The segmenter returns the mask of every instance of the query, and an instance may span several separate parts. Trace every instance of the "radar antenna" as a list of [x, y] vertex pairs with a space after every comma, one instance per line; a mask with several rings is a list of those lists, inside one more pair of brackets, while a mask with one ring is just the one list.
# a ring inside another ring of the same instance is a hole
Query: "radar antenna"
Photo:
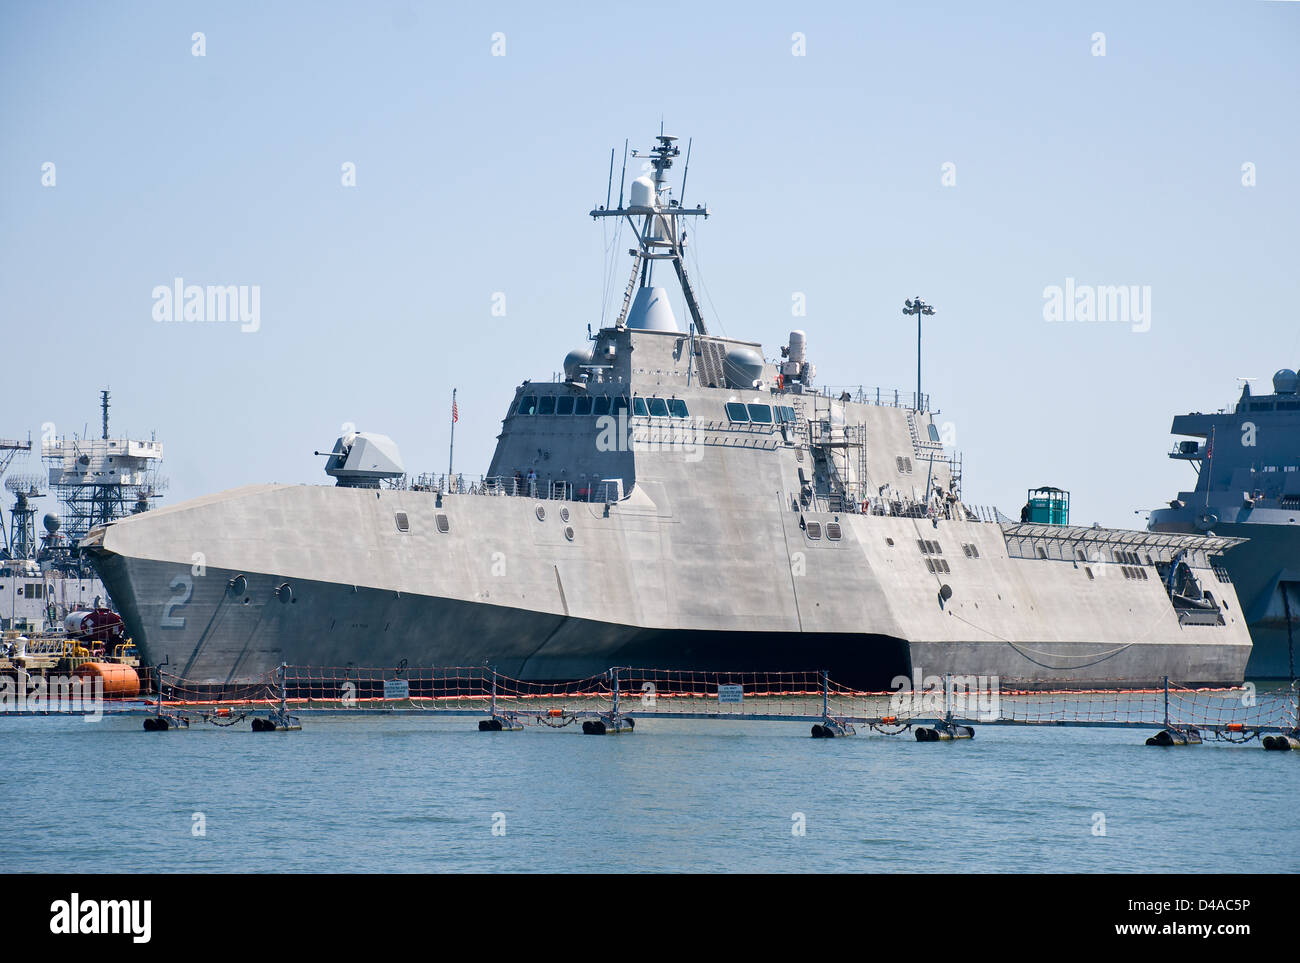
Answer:
[[667, 260], [672, 263], [696, 332], [707, 336], [708, 331], [683, 261], [686, 233], [682, 228], [682, 218], [709, 215], [708, 207], [683, 208], [679, 201], [670, 197], [672, 189], [667, 182], [667, 173], [680, 153], [676, 137], [661, 133], [655, 137], [658, 143], [647, 151], [633, 150], [630, 156], [647, 159], [653, 171], [653, 189], [648, 196], [638, 196], [636, 181], [625, 207], [621, 182], [618, 209], [598, 208], [590, 212], [591, 217], [625, 217], [639, 242], [637, 248], [629, 250], [634, 263], [622, 307], [614, 326], [623, 327], [637, 287], [651, 287], [654, 261]]

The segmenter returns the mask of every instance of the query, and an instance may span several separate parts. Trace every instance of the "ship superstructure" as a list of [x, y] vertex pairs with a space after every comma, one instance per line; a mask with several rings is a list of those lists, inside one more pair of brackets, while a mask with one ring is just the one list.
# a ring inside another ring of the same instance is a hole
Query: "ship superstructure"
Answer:
[[1174, 417], [1171, 432], [1188, 440], [1177, 441], [1169, 457], [1189, 464], [1197, 471], [1194, 489], [1181, 492], [1166, 507], [1151, 512], [1150, 529], [1157, 532], [1215, 534], [1241, 540], [1223, 559], [1241, 600], [1255, 645], [1247, 674], [1262, 678], [1295, 678], [1300, 630], [1300, 379], [1292, 369], [1281, 369], [1272, 377], [1272, 394], [1254, 395], [1247, 380], [1235, 405], [1212, 413], [1195, 412]]
[[[101, 391], [102, 436], [98, 439], [70, 436], [45, 438], [39, 449], [46, 468], [42, 473], [23, 471], [4, 476], [4, 487], [12, 499], [0, 560], [0, 631], [38, 635], [62, 631], [68, 616], [111, 604], [107, 590], [80, 551], [79, 542], [89, 531], [128, 514], [146, 512], [152, 499], [166, 486], [156, 473], [162, 454], [161, 442], [110, 437], [108, 428], [109, 390]], [[16, 457], [30, 455], [34, 442], [0, 440], [0, 476]], [[58, 499], [63, 511], [41, 511], [51, 497]]]
[[150, 500], [160, 495], [165, 485], [156, 472], [163, 455], [162, 443], [153, 438], [146, 440], [110, 436], [108, 415], [110, 392], [101, 391], [102, 432], [100, 438], [63, 437], [45, 440], [40, 452], [47, 466], [49, 485], [66, 509], [63, 524], [66, 536], [75, 544], [91, 530], [131, 513], [148, 511]]
[[[1006, 521], [995, 512], [965, 503], [957, 457], [944, 448], [927, 397], [873, 389], [819, 388], [809, 337], [797, 330], [771, 359], [758, 342], [712, 333], [682, 263], [689, 220], [709, 211], [681, 206], [666, 182], [677, 146], [662, 134], [648, 155], [653, 172], [633, 181], [627, 200], [589, 213], [623, 220], [636, 236], [631, 277], [618, 315], [565, 357], [562, 377], [516, 386], [488, 473], [473, 485], [445, 476], [408, 485], [392, 441], [361, 431], [337, 439], [327, 466], [337, 485], [251, 485], [115, 521], [84, 540], [147, 661], [167, 659], [178, 676], [214, 686], [258, 676], [278, 665], [491, 665], [525, 679], [581, 678], [615, 665], [740, 670], [825, 669], [845, 684], [886, 690], [898, 675], [980, 674], [1024, 686], [1154, 685], [1165, 678], [1200, 683], [1240, 682], [1251, 644], [1232, 587], [1213, 566], [1234, 539]], [[689, 316], [683, 328], [653, 273], [661, 260], [671, 265]]]

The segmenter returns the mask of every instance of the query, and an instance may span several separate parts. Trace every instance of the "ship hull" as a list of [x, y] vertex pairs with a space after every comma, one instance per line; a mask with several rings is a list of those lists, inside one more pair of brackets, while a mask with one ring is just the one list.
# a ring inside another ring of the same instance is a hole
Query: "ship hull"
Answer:
[[[1251, 646], [1229, 585], [1220, 585], [1227, 616], [1217, 624], [1182, 624], [1158, 581], [1127, 579], [1110, 563], [1081, 564], [1063, 549], [1045, 560], [1027, 544], [1008, 556], [1002, 529], [989, 523], [839, 515], [840, 540], [810, 539], [799, 513], [779, 510], [745, 516], [669, 514], [652, 502], [597, 505], [482, 496], [436, 497], [433, 493], [296, 486], [252, 486], [116, 522], [90, 540], [88, 550], [146, 661], [196, 685], [221, 686], [267, 678], [278, 664], [319, 667], [492, 666], [505, 675], [530, 680], [581, 679], [615, 666], [708, 671], [826, 671], [837, 684], [887, 691], [898, 676], [982, 675], [1003, 688], [1149, 687], [1164, 681], [1224, 686], [1240, 682]], [[930, 573], [916, 541], [919, 533], [959, 550], [941, 579]], [[731, 526], [731, 540], [709, 524]]]
[[[192, 590], [176, 583], [177, 567], [165, 562], [102, 556], [98, 566], [141, 646], [144, 659], [152, 665], [167, 661], [168, 672], [195, 685], [218, 688], [271, 677], [279, 664], [325, 668], [419, 666], [491, 666], [504, 675], [523, 680], [576, 680], [598, 675], [615, 666], [702, 671], [825, 671], [839, 684], [872, 691], [887, 691], [896, 677], [912, 675], [907, 641], [871, 633], [691, 630], [627, 625], [490, 604], [301, 579], [292, 581], [292, 596], [282, 603], [276, 592], [282, 577], [212, 568], [191, 580]], [[229, 582], [242, 577], [245, 591], [232, 596]]]
[[[289, 600], [280, 602], [278, 576], [212, 568], [196, 579], [183, 608], [174, 602], [184, 593], [171, 563], [116, 557], [102, 558], [100, 570], [134, 635], [148, 639], [141, 647], [148, 664], [167, 663], [169, 672], [198, 686], [219, 688], [272, 677], [280, 663], [321, 668], [419, 666], [491, 666], [502, 674], [524, 680], [572, 680], [595, 676], [614, 666], [697, 671], [764, 672], [824, 670], [838, 684], [869, 691], [888, 691], [899, 676], [982, 675], [1008, 686], [1032, 688], [1159, 687], [1166, 678], [1190, 685], [1225, 685], [1241, 679], [1244, 655], [1239, 648], [1167, 643], [1023, 641], [914, 642], [872, 633], [691, 630], [633, 626], [474, 602], [296, 579]], [[231, 595], [230, 581], [243, 577], [244, 593]], [[318, 615], [298, 618], [297, 605]]]

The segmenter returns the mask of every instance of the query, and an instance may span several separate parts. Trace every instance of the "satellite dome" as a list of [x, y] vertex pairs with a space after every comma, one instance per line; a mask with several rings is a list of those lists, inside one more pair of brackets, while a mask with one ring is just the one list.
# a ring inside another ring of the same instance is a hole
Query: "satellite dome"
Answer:
[[1273, 387], [1275, 392], [1279, 394], [1296, 394], [1300, 379], [1296, 371], [1284, 368], [1276, 372], [1273, 377]]
[[751, 348], [734, 348], [725, 353], [725, 371], [728, 387], [746, 389], [753, 388], [762, 377], [764, 366], [764, 360], [761, 354]]
[[61, 524], [61, 520], [58, 514], [51, 512], [44, 515], [43, 520], [43, 525], [47, 532], [53, 534], [58, 530]]
[[654, 181], [649, 177], [644, 175], [632, 181], [629, 197], [629, 208], [649, 208], [655, 206], [656, 200], [656, 193]]
[[593, 346], [587, 345], [569, 351], [564, 358], [563, 367], [565, 378], [570, 381], [577, 380], [582, 373], [582, 366], [593, 364]]

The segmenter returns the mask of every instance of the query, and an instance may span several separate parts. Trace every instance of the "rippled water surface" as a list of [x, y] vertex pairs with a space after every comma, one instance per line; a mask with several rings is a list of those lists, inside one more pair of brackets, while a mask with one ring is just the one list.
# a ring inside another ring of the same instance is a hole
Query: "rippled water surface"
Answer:
[[[137, 717], [94, 722], [55, 717], [0, 718], [7, 772], [0, 784], [0, 819], [9, 841], [0, 850], [0, 870], [73, 872], [398, 871], [1300, 871], [1300, 828], [1294, 815], [1300, 791], [1300, 754], [1220, 745], [1165, 749], [1147, 747], [1139, 730], [981, 728], [972, 742], [928, 744], [873, 735], [814, 741], [800, 723], [642, 720], [630, 736], [584, 737], [578, 728], [479, 734], [472, 719], [305, 717], [303, 732], [265, 734], [199, 725], [187, 732], [145, 733]], [[203, 814], [207, 835], [192, 834], [195, 812]], [[492, 832], [496, 813], [504, 814], [504, 836]], [[796, 814], [802, 814], [806, 833], [795, 836]], [[1103, 817], [1105, 836], [1093, 834]]]

